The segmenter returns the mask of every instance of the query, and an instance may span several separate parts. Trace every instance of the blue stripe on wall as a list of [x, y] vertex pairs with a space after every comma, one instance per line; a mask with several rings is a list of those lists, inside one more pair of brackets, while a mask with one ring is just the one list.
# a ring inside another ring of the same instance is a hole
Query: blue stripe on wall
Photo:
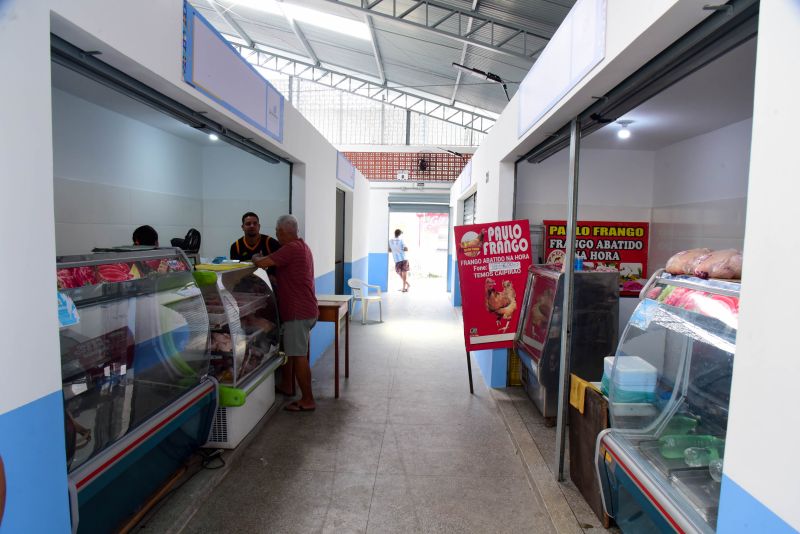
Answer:
[[461, 306], [461, 300], [460, 281], [457, 265], [454, 261], [452, 265], [452, 270], [453, 274], [452, 276], [453, 280], [451, 298], [454, 307]]
[[368, 260], [368, 283], [370, 284], [379, 285], [383, 291], [388, 291], [389, 253], [369, 253]]
[[447, 291], [450, 292], [452, 291], [452, 285], [451, 287], [452, 280], [453, 264], [452, 259], [452, 255], [448, 253], [447, 258]]
[[[354, 278], [369, 282], [369, 264], [368, 257], [364, 257], [351, 264], [345, 264], [345, 280], [349, 280], [350, 278]], [[356, 313], [360, 308], [360, 302], [353, 301], [352, 306], [353, 313]], [[346, 284], [345, 289], [345, 294], [352, 294], [351, 289]]]
[[505, 388], [507, 384], [508, 352], [507, 349], [491, 349], [470, 352], [478, 364], [485, 382], [488, 387], [497, 388]]
[[[310, 353], [310, 363], [312, 367], [329, 346], [333, 345], [335, 331], [333, 323], [327, 322], [319, 323], [311, 330]], [[317, 294], [335, 294], [335, 281], [334, 270], [315, 279], [315, 290]]]
[[62, 391], [55, 392], [0, 416], [0, 455], [3, 459], [7, 488], [5, 510], [2, 520], [2, 532], [70, 532], [70, 515], [68, 501]]
[[772, 534], [794, 533], [798, 532], [730, 478], [723, 474], [720, 499], [720, 503], [717, 527], [717, 532], [728, 534], [734, 533], [768, 532]]
[[[351, 277], [354, 278], [369, 282], [369, 276], [370, 272], [369, 265], [369, 261], [367, 256], [366, 256], [352, 263], [351, 268]], [[349, 294], [349, 288], [347, 288], [348, 292]]]

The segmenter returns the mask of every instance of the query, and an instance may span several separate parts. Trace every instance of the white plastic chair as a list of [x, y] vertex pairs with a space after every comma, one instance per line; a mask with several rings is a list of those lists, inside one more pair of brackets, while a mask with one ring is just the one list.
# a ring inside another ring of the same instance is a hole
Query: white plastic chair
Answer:
[[[357, 300], [361, 302], [361, 314], [362, 318], [361, 323], [365, 325], [368, 312], [368, 307], [370, 302], [377, 302], [379, 305], [379, 312], [380, 322], [382, 322], [382, 299], [380, 286], [367, 284], [364, 280], [352, 278], [348, 280], [348, 286], [351, 288], [354, 300], [353, 306], [351, 309], [351, 317]], [[370, 287], [378, 292], [372, 295], [369, 294]]]

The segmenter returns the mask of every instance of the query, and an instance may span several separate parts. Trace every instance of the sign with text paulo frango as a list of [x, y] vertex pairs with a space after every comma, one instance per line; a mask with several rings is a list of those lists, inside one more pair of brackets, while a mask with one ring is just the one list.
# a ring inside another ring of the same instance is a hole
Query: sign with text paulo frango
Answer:
[[454, 227], [460, 287], [461, 291], [465, 343], [467, 351], [512, 347], [517, 329], [530, 265], [532, 261], [529, 224], [526, 219], [459, 226]]

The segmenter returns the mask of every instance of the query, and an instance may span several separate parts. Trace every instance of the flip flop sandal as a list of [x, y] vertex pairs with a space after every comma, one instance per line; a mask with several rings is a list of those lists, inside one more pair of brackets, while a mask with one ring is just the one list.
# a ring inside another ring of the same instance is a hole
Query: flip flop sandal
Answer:
[[293, 412], [311, 412], [315, 411], [315, 407], [313, 408], [307, 408], [303, 406], [296, 402], [292, 402], [284, 407], [284, 411]]

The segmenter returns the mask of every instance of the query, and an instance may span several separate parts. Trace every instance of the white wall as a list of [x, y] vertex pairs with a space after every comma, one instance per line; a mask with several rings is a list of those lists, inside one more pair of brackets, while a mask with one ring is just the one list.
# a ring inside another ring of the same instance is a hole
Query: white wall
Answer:
[[289, 210], [289, 171], [287, 163], [272, 164], [221, 141], [218, 145], [202, 145], [102, 107], [60, 90], [53, 89], [53, 129], [56, 241], [58, 254], [85, 253], [94, 247], [130, 244], [132, 231], [141, 224], [148, 224], [157, 229], [161, 246], [168, 246], [171, 238], [184, 236], [189, 228], [197, 228], [202, 234], [201, 254], [205, 256], [228, 256], [230, 244], [241, 235], [240, 216], [248, 210], [260, 214], [264, 234], [274, 235], [274, 220]]
[[53, 170], [50, 83], [49, 13], [45, 2], [17, 2], [0, 3], [0, 57], [5, 83], [0, 84], [0, 100], [4, 103], [0, 112], [0, 159], [3, 167], [0, 178], [3, 193], [0, 197], [0, 239], [4, 255], [0, 265], [0, 279], [4, 280], [3, 299], [8, 305], [0, 307], [0, 334], [7, 348], [0, 352], [0, 365], [14, 371], [0, 373], [0, 415], [61, 389], [61, 379], [56, 302], [53, 285], [55, 244], [53, 202]]
[[[645, 2], [634, 0], [614, 0], [607, 3], [606, 57], [580, 82], [569, 92], [521, 138], [517, 133], [518, 95], [515, 95], [473, 157], [473, 184], [477, 181], [478, 205], [477, 217], [479, 221], [503, 220], [511, 218], [513, 211], [513, 162], [560, 128], [595, 101], [595, 96], [604, 94], [648, 61], [665, 47], [709, 15], [710, 11], [704, 11], [701, 4], [693, 0], [652, 0]], [[485, 180], [485, 173], [489, 171], [489, 182]], [[462, 194], [454, 200], [464, 199]]]
[[369, 181], [356, 168], [355, 173], [355, 186], [352, 194], [348, 192], [347, 196], [348, 204], [346, 228], [353, 230], [347, 232], [350, 243], [346, 248], [345, 261], [350, 262], [359, 261], [368, 257], [371, 228], [371, 197]]
[[58, 254], [86, 253], [95, 247], [131, 244], [131, 234], [136, 227], [145, 224], [153, 226], [159, 234], [160, 245], [168, 245], [171, 237], [183, 237], [190, 227], [200, 228], [202, 220], [201, 147], [189, 141], [91, 103], [58, 89], [53, 89], [53, 164], [56, 234], [56, 250]]
[[[579, 206], [578, 219], [585, 220], [649, 221], [654, 183], [654, 153], [650, 151], [585, 149], [580, 152]], [[541, 224], [544, 219], [566, 219], [569, 175], [568, 170], [568, 149], [562, 151], [538, 164], [523, 162], [518, 165], [517, 184], [517, 200], [516, 217], [528, 218], [532, 224]]]
[[[744, 236], [750, 137], [752, 119], [748, 119], [655, 151], [581, 149], [578, 219], [585, 220], [647, 221], [651, 223], [649, 259], [650, 271], [665, 264], [667, 259], [677, 251], [703, 246], [714, 249], [731, 248], [741, 249]], [[567, 214], [568, 151], [564, 150], [538, 164], [522, 163], [518, 167], [517, 218], [528, 218], [534, 226], [546, 219], [565, 219]]]
[[[781, 267], [800, 264], [800, 248], [793, 237], [797, 221], [797, 200], [800, 196], [800, 183], [792, 155], [797, 153], [796, 127], [800, 118], [796, 103], [800, 77], [795, 51], [800, 49], [800, 4], [796, 2], [762, 2], [760, 6], [758, 47], [756, 65], [754, 111], [747, 205], [742, 292], [724, 470], [725, 476], [741, 487], [750, 497], [776, 514], [796, 530], [800, 530], [800, 464], [795, 461], [800, 434], [796, 413], [797, 381], [800, 371], [797, 344], [797, 305], [784, 269], [776, 269], [776, 259]], [[746, 499], [739, 499], [724, 480], [720, 516], [722, 523], [731, 530], [752, 531], [770, 529], [754, 515], [758, 508]]]
[[388, 202], [389, 190], [384, 188], [376, 188], [373, 183], [369, 196], [370, 208], [369, 241], [369, 252], [374, 253], [387, 253], [388, 248], [389, 230], [389, 211]]
[[744, 234], [752, 119], [748, 119], [664, 148], [655, 153], [656, 176], [653, 197], [653, 208], [651, 232], [650, 261], [652, 265], [664, 265], [669, 257], [677, 251], [698, 247], [742, 249]]
[[194, 109], [206, 111], [208, 117], [294, 162], [294, 195], [303, 205], [295, 205], [294, 213], [300, 218], [301, 231], [313, 251], [315, 260], [315, 274], [319, 276], [331, 272], [334, 264], [334, 236], [336, 151], [312, 125], [307, 121], [287, 102], [285, 108], [284, 142], [279, 144], [182, 81], [182, 3], [177, 1], [163, 2], [143, 2], [132, 5], [121, 0], [84, 0], [80, 2], [58, 2], [54, 0], [35, 0], [53, 8], [52, 27], [44, 23], [40, 31], [53, 32], [82, 49], [102, 51], [104, 61], [170, 97]]
[[258, 214], [262, 233], [275, 237], [275, 222], [279, 216], [289, 212], [289, 165], [283, 162], [272, 164], [239, 149], [226, 145], [220, 145], [215, 147], [205, 147], [202, 152], [202, 255], [207, 257], [228, 256], [231, 243], [242, 236], [241, 218], [244, 213], [250, 211]]

